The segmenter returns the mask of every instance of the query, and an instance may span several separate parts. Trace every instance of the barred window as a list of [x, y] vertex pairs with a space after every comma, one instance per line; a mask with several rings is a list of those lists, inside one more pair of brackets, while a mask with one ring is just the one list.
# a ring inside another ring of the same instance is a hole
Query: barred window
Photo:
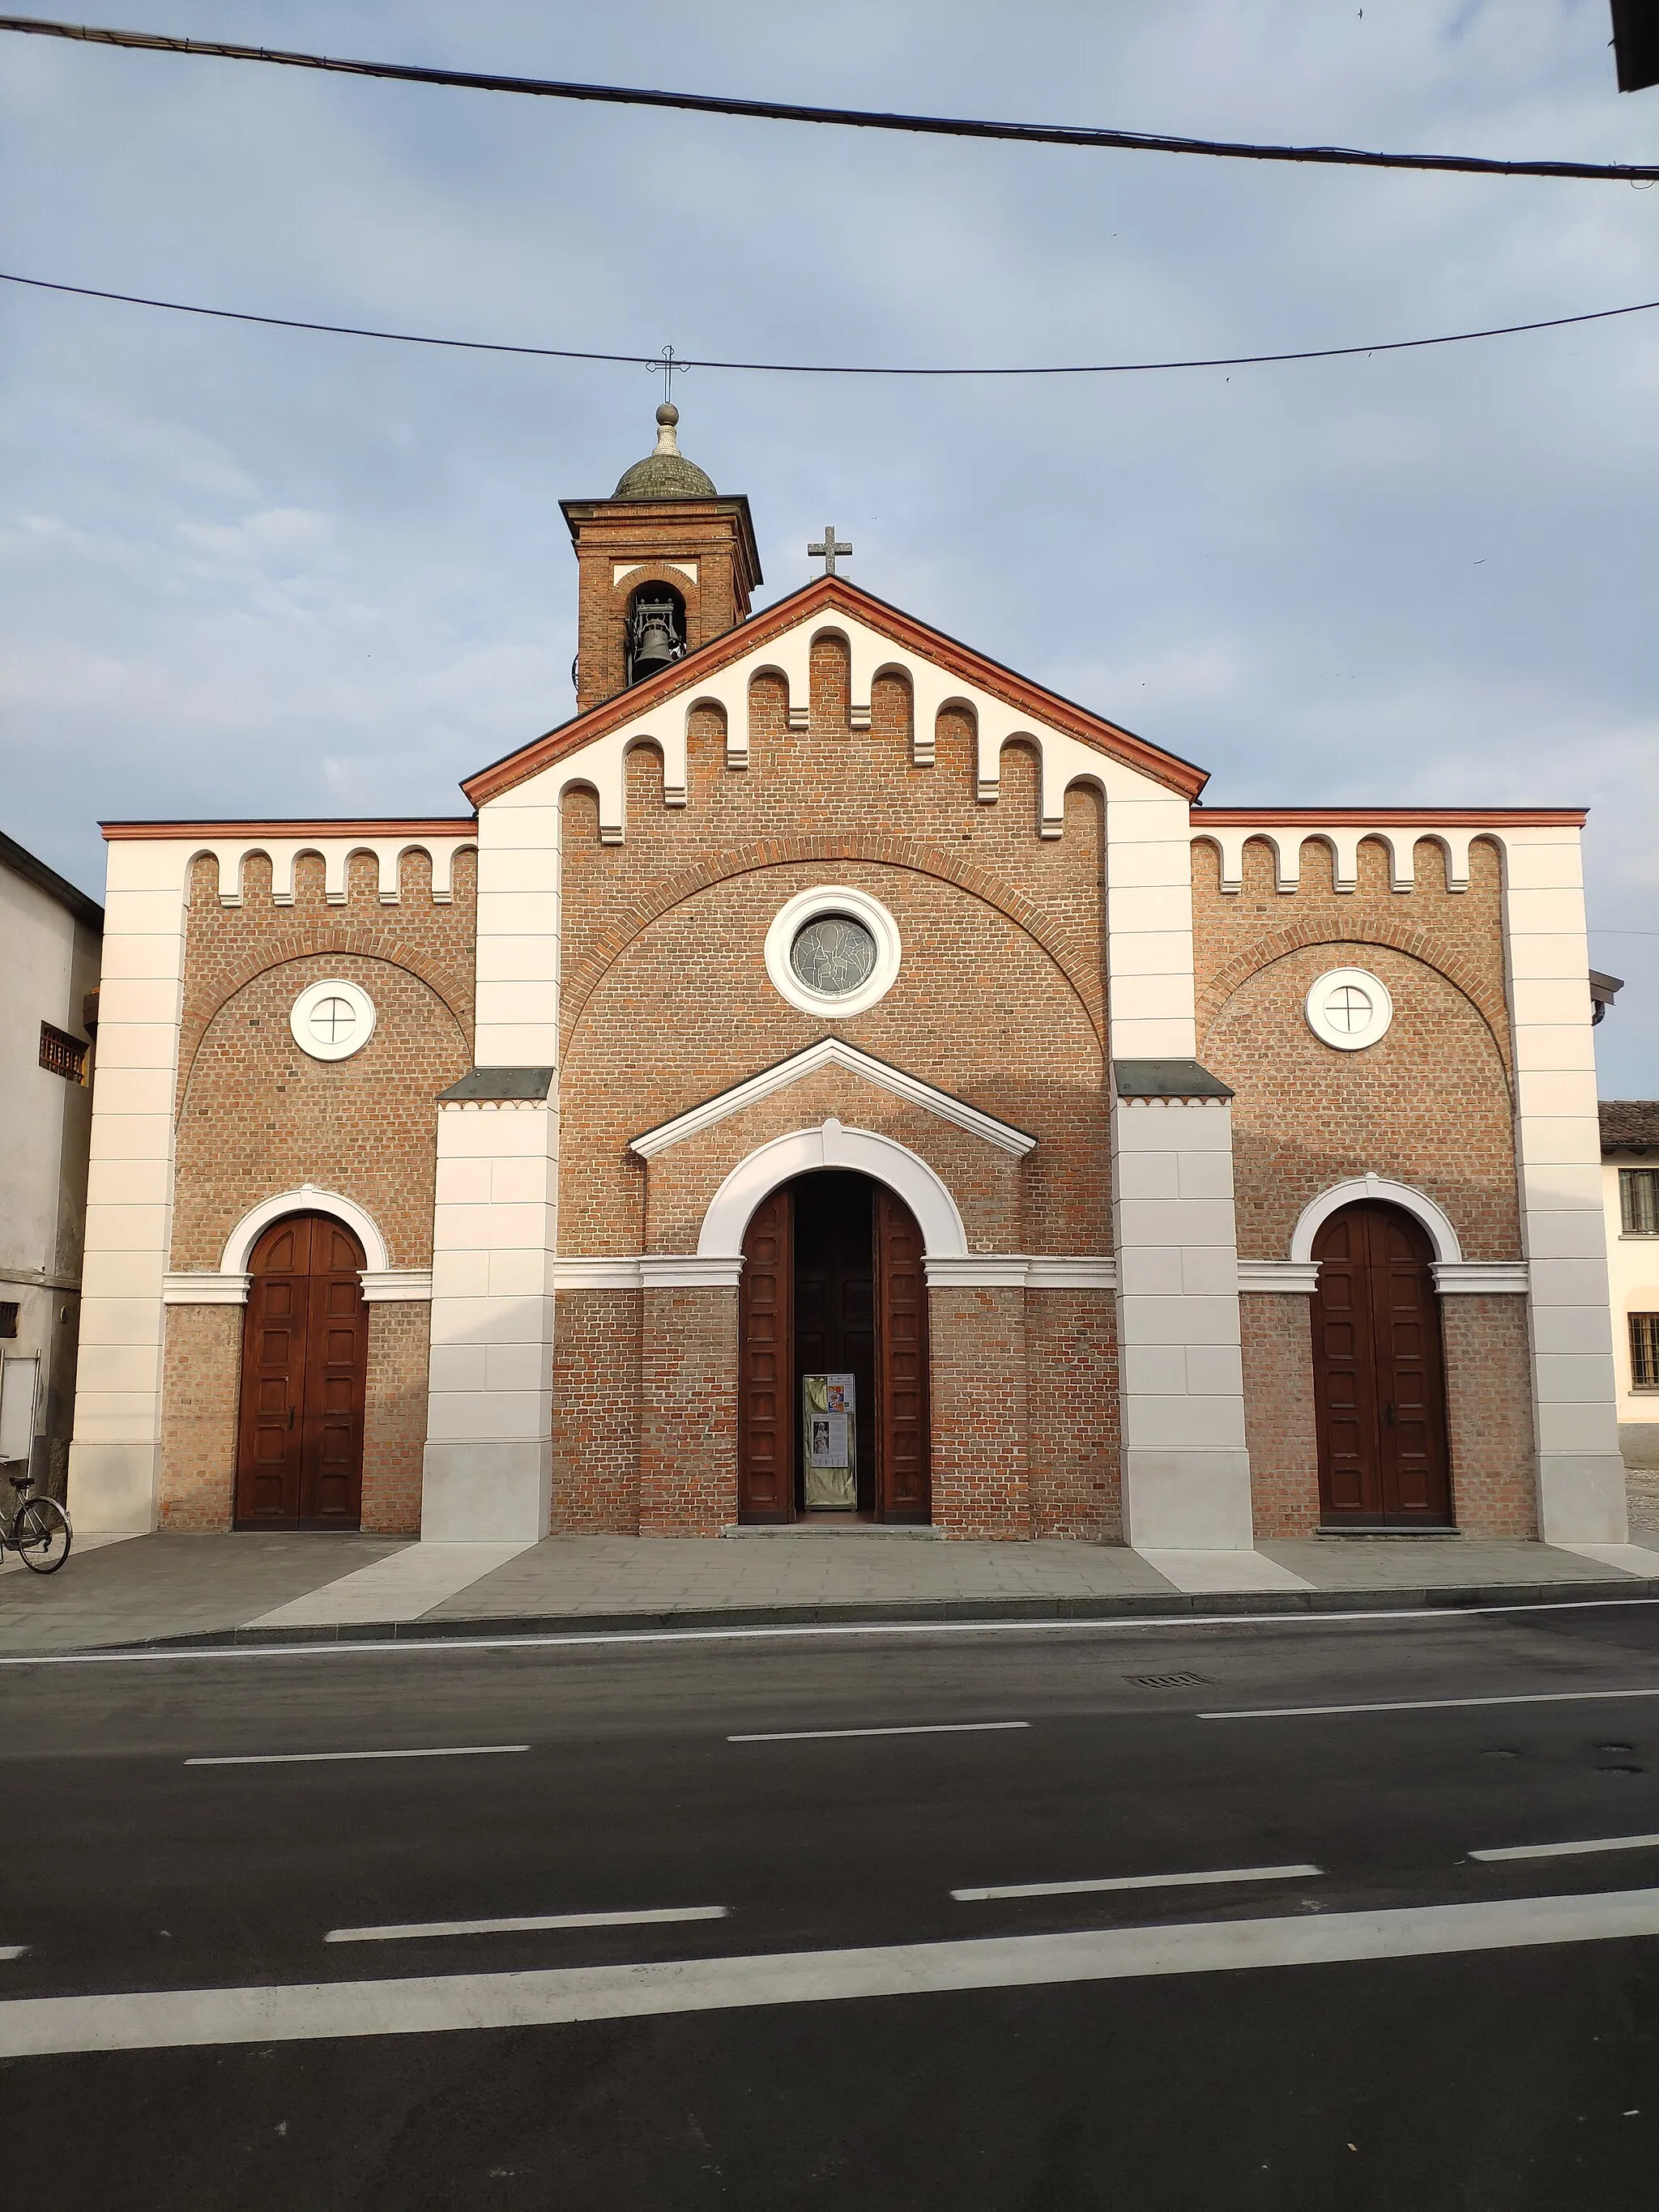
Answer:
[[1622, 1229], [1625, 1235], [1659, 1235], [1659, 1168], [1620, 1168], [1620, 1182]]
[[81, 1082], [88, 1046], [45, 1021], [40, 1024], [40, 1065], [44, 1068], [70, 1081]]
[[1638, 1389], [1659, 1389], [1659, 1313], [1631, 1313], [1629, 1322], [1632, 1387]]
[[20, 1305], [18, 1301], [0, 1301], [0, 1339], [15, 1339], [18, 1334], [18, 1322]]

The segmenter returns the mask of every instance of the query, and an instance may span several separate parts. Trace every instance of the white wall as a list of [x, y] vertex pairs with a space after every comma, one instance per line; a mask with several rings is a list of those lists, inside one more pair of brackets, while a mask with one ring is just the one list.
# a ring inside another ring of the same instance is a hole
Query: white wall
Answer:
[[0, 1356], [40, 1356], [42, 1387], [36, 1418], [37, 1443], [31, 1460], [37, 1475], [61, 1479], [72, 1398], [91, 1109], [90, 1091], [40, 1066], [40, 1029], [43, 1020], [84, 1042], [83, 1000], [98, 982], [99, 933], [46, 890], [0, 860], [0, 1298], [19, 1304], [17, 1336], [0, 1345]]
[[1659, 1390], [1632, 1389], [1627, 1316], [1632, 1312], [1659, 1313], [1659, 1236], [1626, 1236], [1623, 1230], [1619, 1182], [1620, 1166], [1659, 1169], [1659, 1159], [1629, 1153], [1606, 1158], [1601, 1170], [1613, 1329], [1613, 1345], [1620, 1447], [1626, 1462], [1632, 1467], [1659, 1468]]

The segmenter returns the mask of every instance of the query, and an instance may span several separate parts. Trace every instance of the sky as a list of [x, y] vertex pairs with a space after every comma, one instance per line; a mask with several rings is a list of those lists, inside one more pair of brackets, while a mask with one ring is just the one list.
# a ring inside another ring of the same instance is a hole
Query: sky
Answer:
[[[1659, 313], [1574, 329], [1368, 359], [1105, 378], [939, 383], [692, 372], [677, 385], [683, 450], [753, 505], [769, 602], [808, 579], [807, 542], [833, 520], [865, 587], [1209, 770], [1212, 804], [1584, 805], [1592, 961], [1627, 982], [1597, 1037], [1602, 1095], [1659, 1097]], [[1659, 193], [1624, 184], [1378, 173], [945, 141], [532, 100], [0, 36], [0, 269], [58, 281], [279, 314], [533, 344], [787, 361], [988, 365], [1150, 359], [1362, 343], [1659, 300]], [[659, 387], [643, 369], [456, 354], [225, 323], [0, 286], [0, 826], [96, 896], [104, 876], [99, 818], [462, 811], [458, 780], [570, 715], [576, 578], [558, 499], [602, 495], [652, 443]], [[1618, 95], [1604, 0], [695, 0], [673, 9], [538, 0], [99, 0], [103, 24], [434, 65], [1182, 134], [1541, 158], [1659, 161], [1659, 91]]]

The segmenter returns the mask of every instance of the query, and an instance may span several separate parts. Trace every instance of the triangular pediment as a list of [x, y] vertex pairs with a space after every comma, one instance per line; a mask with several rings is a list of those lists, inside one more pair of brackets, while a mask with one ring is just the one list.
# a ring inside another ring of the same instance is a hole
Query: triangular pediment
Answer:
[[[1064, 738], [1191, 800], [1208, 781], [1207, 772], [1007, 668], [836, 575], [819, 578], [653, 676], [553, 730], [466, 779], [461, 787], [475, 806], [485, 804], [601, 741], [659, 718], [663, 708], [719, 690], [721, 678], [798, 662], [803, 672], [799, 705], [792, 683], [792, 720], [805, 720], [804, 653], [812, 636], [840, 621], [854, 643], [854, 722], [859, 727], [860, 681], [866, 713], [870, 676], [892, 665], [910, 677], [918, 725], [918, 744], [932, 757], [932, 714], [946, 698], [963, 697], [983, 720], [988, 714], [1002, 725], [1022, 722]], [[747, 735], [738, 741], [746, 759]]]
[[1032, 1150], [1037, 1139], [840, 1038], [829, 1036], [755, 1075], [726, 1089], [630, 1141], [630, 1151], [647, 1159], [675, 1145], [744, 1110], [754, 1103], [825, 1068], [836, 1067], [868, 1082], [1018, 1158]]

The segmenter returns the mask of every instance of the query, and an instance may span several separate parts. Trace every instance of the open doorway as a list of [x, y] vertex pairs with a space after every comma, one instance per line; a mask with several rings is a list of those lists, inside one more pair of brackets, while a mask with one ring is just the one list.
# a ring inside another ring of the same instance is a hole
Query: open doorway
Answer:
[[921, 1233], [910, 1211], [893, 1191], [860, 1174], [825, 1170], [800, 1177], [770, 1194], [752, 1216], [744, 1241], [739, 1322], [739, 1516], [747, 1522], [785, 1522], [805, 1516], [927, 1524], [931, 1516], [927, 1392], [927, 1302]]

